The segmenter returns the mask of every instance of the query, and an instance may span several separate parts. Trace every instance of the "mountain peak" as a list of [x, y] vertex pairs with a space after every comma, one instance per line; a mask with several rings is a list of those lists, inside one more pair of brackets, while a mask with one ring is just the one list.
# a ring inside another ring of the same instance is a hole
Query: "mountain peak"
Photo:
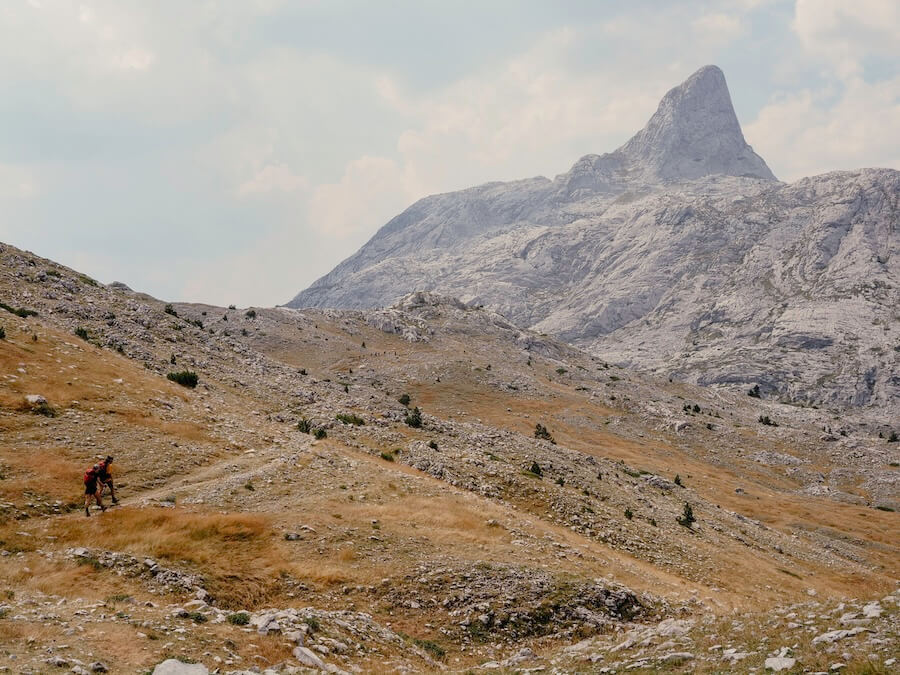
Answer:
[[698, 70], [682, 83], [669, 91], [662, 99], [657, 110], [644, 128], [619, 149], [628, 164], [637, 165], [661, 180], [689, 180], [712, 174], [751, 176], [773, 180], [774, 176], [762, 158], [758, 156], [746, 142], [734, 110], [723, 72], [717, 66], [707, 65]]

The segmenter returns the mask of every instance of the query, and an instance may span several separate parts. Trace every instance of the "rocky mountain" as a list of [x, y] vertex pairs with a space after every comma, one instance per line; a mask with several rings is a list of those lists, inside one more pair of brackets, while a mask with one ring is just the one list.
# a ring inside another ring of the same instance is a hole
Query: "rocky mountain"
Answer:
[[390, 305], [411, 290], [436, 290], [501, 313], [517, 325], [559, 337], [621, 365], [637, 367], [696, 383], [746, 389], [759, 385], [761, 396], [836, 409], [868, 405], [891, 417], [900, 412], [900, 171], [868, 169], [832, 173], [782, 184], [744, 140], [721, 70], [707, 65], [668, 93], [647, 125], [619, 149], [606, 155], [587, 155], [561, 176], [491, 184], [423, 199], [390, 221], [362, 249], [287, 303], [291, 307], [365, 308]]

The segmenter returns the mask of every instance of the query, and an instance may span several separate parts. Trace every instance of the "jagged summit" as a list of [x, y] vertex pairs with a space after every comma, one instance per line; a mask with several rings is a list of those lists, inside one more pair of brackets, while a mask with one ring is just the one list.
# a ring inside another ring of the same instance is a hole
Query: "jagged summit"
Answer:
[[663, 183], [691, 180], [710, 175], [729, 175], [775, 180], [774, 175], [764, 161], [745, 141], [731, 101], [724, 75], [718, 66], [709, 65], [701, 68], [665, 95], [648, 123], [625, 144], [612, 153], [582, 157], [562, 179], [570, 190], [587, 187], [594, 190], [613, 189], [629, 183]]
[[[541, 177], [505, 183], [495, 182], [455, 192], [425, 197], [385, 224], [363, 248], [286, 304], [290, 307], [320, 306], [347, 307], [386, 306], [405, 293], [434, 286], [410, 286], [410, 260], [397, 261], [409, 255], [418, 255], [427, 250], [447, 251], [466, 246], [473, 240], [512, 227], [564, 225], [572, 219], [567, 206], [592, 197], [613, 199], [624, 194], [664, 190], [668, 184], [721, 175], [775, 181], [775, 176], [746, 142], [734, 111], [723, 73], [717, 66], [704, 66], [664, 96], [655, 114], [641, 131], [613, 153], [586, 155], [553, 181]], [[402, 279], [399, 287], [373, 283], [360, 284], [348, 283], [349, 278], [365, 269], [378, 267], [380, 279]]]
[[774, 176], [762, 158], [758, 156], [746, 142], [734, 110], [724, 75], [719, 67], [708, 65], [698, 70], [683, 83], [669, 91], [662, 99], [657, 110], [645, 127], [618, 150], [632, 161], [643, 164], [663, 180], [680, 180], [697, 178], [712, 174], [748, 176], [774, 180]]

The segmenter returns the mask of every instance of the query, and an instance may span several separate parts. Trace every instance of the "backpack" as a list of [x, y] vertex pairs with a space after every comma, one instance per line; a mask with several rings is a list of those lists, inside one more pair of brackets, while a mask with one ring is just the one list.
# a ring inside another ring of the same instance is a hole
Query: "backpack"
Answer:
[[96, 480], [96, 474], [92, 467], [85, 472], [83, 480], [85, 484], [87, 484]]

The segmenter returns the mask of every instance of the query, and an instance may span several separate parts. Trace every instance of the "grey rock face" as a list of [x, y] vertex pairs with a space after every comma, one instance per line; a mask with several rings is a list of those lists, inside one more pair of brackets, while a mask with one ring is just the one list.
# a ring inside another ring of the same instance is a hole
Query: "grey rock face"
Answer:
[[585, 156], [562, 176], [492, 184], [423, 199], [385, 225], [361, 250], [288, 303], [293, 307], [367, 308], [388, 306], [412, 291], [435, 291], [456, 296], [469, 305], [485, 305], [522, 327], [561, 337], [619, 364], [649, 369], [701, 384], [747, 388], [758, 383], [763, 396], [835, 407], [897, 404], [900, 394], [897, 364], [900, 333], [895, 309], [900, 303], [900, 233], [900, 172], [883, 168], [831, 173], [788, 184], [777, 183], [766, 165], [744, 141], [720, 69], [708, 65], [667, 94], [647, 126], [613, 154]]

